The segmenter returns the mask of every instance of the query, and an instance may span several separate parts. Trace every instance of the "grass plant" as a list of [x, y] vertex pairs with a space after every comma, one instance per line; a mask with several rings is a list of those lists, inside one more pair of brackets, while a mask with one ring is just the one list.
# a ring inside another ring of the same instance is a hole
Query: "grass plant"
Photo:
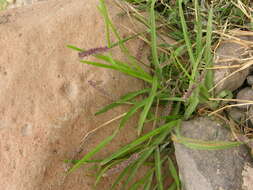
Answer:
[[[216, 100], [222, 95], [215, 95], [213, 89], [213, 69], [207, 69], [213, 67], [213, 52], [219, 41], [226, 34], [233, 29], [251, 30], [253, 26], [252, 15], [252, 4], [250, 0], [236, 1], [224, 0], [220, 1], [176, 0], [127, 0], [123, 1], [132, 9], [127, 14], [146, 25], [147, 38], [137, 34], [123, 39], [112, 22], [104, 0], [100, 0], [99, 10], [104, 17], [108, 46], [90, 50], [90, 55], [95, 56], [99, 62], [88, 61], [84, 59], [80, 60], [81, 63], [115, 70], [127, 75], [140, 79], [147, 83], [148, 88], [128, 93], [118, 100], [98, 111], [97, 115], [124, 104], [131, 105], [127, 113], [123, 114], [119, 125], [112, 135], [106, 138], [81, 159], [77, 160], [69, 172], [71, 172], [85, 164], [91, 163], [93, 156], [111, 142], [135, 113], [140, 113], [136, 131], [138, 138], [107, 157], [95, 163], [99, 165], [96, 183], [113, 168], [121, 167], [117, 179], [110, 189], [115, 189], [118, 183], [122, 182], [122, 189], [133, 190], [137, 189], [180, 190], [180, 182], [176, 164], [173, 158], [174, 147], [172, 142], [175, 141], [191, 148], [208, 150], [221, 149], [239, 146], [242, 142], [206, 142], [195, 139], [191, 139], [180, 136], [179, 131], [180, 123], [200, 114], [200, 110], [207, 114], [220, 108]], [[149, 47], [151, 52], [149, 73], [135, 57], [130, 54], [124, 42], [140, 36]], [[124, 54], [128, 57], [128, 62], [123, 62], [114, 58], [109, 49], [115, 46], [119, 46]], [[150, 167], [142, 178], [136, 181], [133, 180], [139, 168], [145, 165]], [[172, 109], [166, 115], [158, 116], [155, 111], [156, 106], [167, 108], [168, 106]], [[160, 31], [166, 31], [165, 36], [176, 41], [176, 44], [169, 44], [164, 41], [158, 43], [158, 38], [165, 34]], [[147, 133], [143, 133], [146, 124], [152, 122], [155, 128]], [[88, 55], [89, 50], [84, 50], [69, 44], [68, 47], [76, 51], [87, 52], [82, 55]], [[172, 176], [173, 182], [167, 186], [165, 182], [167, 176]], [[117, 42], [113, 43], [110, 38], [112, 34], [117, 37]], [[141, 15], [144, 11], [149, 13], [149, 19]], [[224, 97], [230, 93], [222, 92]], [[126, 163], [124, 168], [120, 163]], [[168, 168], [163, 170], [163, 166]]]

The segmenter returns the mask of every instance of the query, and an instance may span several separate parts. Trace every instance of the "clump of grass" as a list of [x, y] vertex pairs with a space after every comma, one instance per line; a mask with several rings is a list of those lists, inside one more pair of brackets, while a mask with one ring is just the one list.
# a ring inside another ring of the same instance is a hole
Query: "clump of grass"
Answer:
[[[80, 52], [79, 55], [92, 55], [102, 62], [95, 62], [80, 60], [82, 63], [115, 70], [144, 81], [148, 84], [148, 88], [129, 93], [113, 103], [99, 110], [96, 114], [101, 114], [120, 105], [127, 104], [132, 106], [127, 113], [123, 114], [119, 125], [112, 135], [106, 138], [80, 160], [76, 161], [69, 173], [83, 165], [91, 162], [93, 156], [107, 145], [119, 133], [126, 123], [135, 113], [140, 112], [137, 130], [138, 138], [111, 155], [99, 161], [99, 168], [96, 183], [98, 183], [103, 176], [107, 176], [116, 171], [121, 172], [110, 189], [115, 189], [117, 184], [124, 180], [121, 189], [171, 189], [180, 189], [180, 182], [173, 156], [174, 147], [172, 142], [176, 141], [192, 148], [213, 150], [241, 145], [241, 142], [205, 142], [194, 139], [189, 139], [178, 135], [177, 130], [183, 120], [187, 120], [198, 114], [198, 110], [205, 109], [207, 113], [219, 105], [212, 101], [216, 98], [214, 92], [209, 90], [213, 88], [213, 71], [207, 68], [213, 67], [213, 56], [212, 47], [219, 38], [218, 34], [214, 32], [222, 29], [223, 33], [234, 28], [250, 29], [252, 22], [246, 13], [249, 13], [245, 5], [251, 4], [250, 0], [242, 2], [224, 1], [204, 1], [174, 0], [162, 1], [127, 0], [127, 5], [131, 7], [130, 15], [146, 25], [147, 29], [145, 32], [150, 38], [138, 34], [122, 39], [111, 20], [104, 1], [100, 0], [99, 9], [104, 18], [106, 25], [107, 47], [93, 47], [89, 50], [84, 50], [73, 46], [69, 47]], [[124, 42], [140, 36], [150, 47], [151, 52], [150, 67], [150, 73], [145, 70], [135, 57], [130, 54]], [[119, 46], [124, 54], [128, 57], [129, 62], [123, 62], [114, 58], [107, 50], [115, 46]], [[162, 27], [167, 36], [175, 40], [176, 44], [156, 43], [161, 34], [158, 30]], [[147, 172], [138, 182], [133, 180], [139, 168], [144, 165], [150, 166]], [[153, 108], [159, 106], [170, 107], [170, 111], [159, 117]], [[144, 134], [143, 130], [146, 124], [153, 122], [154, 129]], [[165, 185], [166, 176], [172, 176], [174, 181], [169, 186]], [[117, 37], [118, 43], [111, 42], [111, 32]], [[141, 11], [149, 11], [149, 19], [142, 16]], [[161, 169], [166, 165], [170, 169], [165, 171]], [[147, 97], [137, 101], [138, 96]]]
[[0, 0], [0, 11], [3, 10], [5, 10], [6, 9], [8, 5], [8, 1], [6, 0]]

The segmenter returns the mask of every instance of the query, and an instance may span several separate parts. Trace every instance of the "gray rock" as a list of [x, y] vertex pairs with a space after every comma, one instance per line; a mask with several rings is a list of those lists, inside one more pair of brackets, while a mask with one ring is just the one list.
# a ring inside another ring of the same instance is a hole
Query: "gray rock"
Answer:
[[[214, 64], [216, 67], [219, 66], [231, 66], [241, 64], [245, 63], [244, 62], [240, 62], [237, 60], [243, 58], [247, 58], [250, 56], [245, 52], [247, 52], [247, 48], [238, 43], [231, 41], [224, 41], [217, 49], [215, 53], [214, 60]], [[221, 69], [216, 69], [214, 72], [214, 82], [215, 84], [219, 83], [219, 85], [215, 88], [215, 92], [218, 93], [222, 91], [223, 90], [229, 90], [233, 91], [240, 87], [242, 85], [246, 78], [249, 72], [249, 68], [243, 70], [233, 75], [227, 79], [222, 82], [219, 82], [229, 75], [235, 71], [239, 69], [237, 68], [229, 68], [223, 69], [225, 68]], [[239, 37], [245, 40], [253, 40], [251, 39], [246, 36], [242, 37]]]
[[[183, 184], [183, 190], [242, 190], [242, 174], [243, 168], [246, 162], [252, 164], [246, 147], [242, 146], [229, 149], [221, 150], [214, 150], [210, 151], [206, 150], [196, 150], [188, 148], [181, 144], [175, 143], [175, 149], [176, 157], [179, 169], [181, 180]], [[226, 141], [230, 140], [231, 135], [230, 131], [225, 128], [222, 123], [216, 121], [209, 118], [197, 118], [190, 121], [183, 122], [182, 125], [181, 134], [186, 137], [191, 138], [208, 141]]]
[[247, 78], [247, 82], [251, 87], [253, 84], [253, 75], [249, 75]]
[[229, 109], [228, 111], [228, 115], [234, 120], [239, 122], [246, 119], [245, 116], [246, 118], [245, 112], [244, 112], [238, 108], [234, 108], [236, 107]]
[[[246, 100], [253, 101], [253, 89], [249, 87], [246, 87], [239, 91], [236, 98], [242, 100]], [[245, 105], [247, 106], [240, 106], [240, 108], [245, 110], [245, 109], [249, 108], [249, 105]], [[238, 104], [245, 103], [243, 102], [238, 102]]]

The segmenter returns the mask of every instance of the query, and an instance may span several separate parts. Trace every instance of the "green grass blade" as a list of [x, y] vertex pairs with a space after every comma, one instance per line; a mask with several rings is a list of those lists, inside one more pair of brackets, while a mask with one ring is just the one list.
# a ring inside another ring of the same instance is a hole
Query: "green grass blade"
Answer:
[[184, 36], [184, 38], [187, 48], [190, 60], [192, 66], [195, 65], [195, 59], [193, 54], [192, 45], [190, 39], [190, 37], [188, 32], [187, 25], [185, 20], [184, 13], [182, 5], [183, 4], [183, 0], [179, 0], [179, 14], [182, 27]]
[[176, 189], [179, 190], [180, 190], [180, 181], [177, 171], [176, 166], [175, 168], [174, 164], [170, 158], [168, 158], [169, 166], [169, 170], [172, 177], [173, 178], [176, 185]]
[[[106, 8], [104, 0], [100, 0], [100, 3], [98, 8], [101, 13], [103, 16], [106, 27], [106, 36], [108, 44], [109, 49], [111, 46], [110, 34], [111, 22], [108, 14], [107, 7]], [[115, 29], [113, 28], [112, 28], [113, 30]]]
[[[103, 16], [105, 20], [106, 24], [108, 24], [108, 25], [116, 37], [118, 41], [119, 46], [124, 54], [127, 56], [133, 65], [137, 70], [142, 70], [142, 69], [137, 63], [134, 57], [130, 55], [130, 54], [127, 48], [124, 44], [124, 40], [121, 39], [121, 37], [116, 29], [110, 19], [106, 5], [104, 0], [100, 0], [100, 5], [99, 9]], [[111, 47], [112, 43], [111, 45], [108, 47]]]
[[67, 47], [76, 51], [83, 52], [81, 51], [85, 51], [84, 50], [77, 47], [73, 45], [67, 45]]
[[153, 179], [152, 181], [154, 175], [154, 171], [151, 176], [150, 176], [148, 180], [144, 186], [143, 190], [150, 190], [151, 188], [152, 183]]
[[238, 142], [220, 141], [204, 141], [196, 139], [188, 138], [180, 136], [175, 136], [175, 134], [172, 138], [173, 141], [177, 143], [181, 143], [182, 144], [189, 148], [193, 149], [202, 150], [218, 150], [231, 148], [239, 146], [243, 144], [242, 142]]
[[96, 186], [99, 182], [103, 176], [110, 168], [114, 166], [118, 163], [119, 163], [119, 161], [117, 162], [118, 161], [111, 163], [106, 166], [99, 171], [96, 178], [95, 185]]
[[178, 58], [178, 57], [175, 56], [174, 59], [175, 57], [176, 62], [182, 70], [184, 73], [188, 78], [191, 82], [194, 82], [193, 78], [191, 76], [188, 72], [184, 67], [183, 65]]
[[102, 161], [101, 164], [104, 165], [108, 163], [114, 159], [115, 159], [123, 155], [129, 151], [130, 150], [141, 144], [146, 141], [150, 138], [159, 134], [167, 130], [167, 131], [171, 129], [178, 124], [179, 120], [175, 120], [168, 123], [140, 137], [131, 143], [130, 143], [122, 148], [118, 151]]
[[129, 68], [124, 68], [117, 65], [116, 64], [110, 65], [105, 64], [101, 63], [88, 61], [84, 60], [80, 60], [80, 62], [90, 65], [91, 65], [104, 68], [116, 70], [128, 75], [132, 76], [133, 77], [141, 79], [149, 83], [152, 83], [152, 78], [142, 74]]
[[124, 177], [126, 177], [132, 168], [133, 166], [133, 164], [131, 164], [125, 168], [120, 174], [114, 182], [110, 189], [110, 190], [114, 190], [120, 182], [121, 181], [122, 181]]
[[173, 182], [168, 189], [169, 190], [180, 190], [176, 188], [178, 187], [177, 186], [175, 182]]
[[[213, 7], [211, 7], [209, 11], [208, 19], [207, 30], [206, 43], [205, 54], [205, 58], [206, 68], [208, 67], [212, 67], [213, 64], [211, 47], [212, 39], [212, 31], [213, 13]], [[211, 70], [207, 70], [207, 72], [205, 82], [207, 88], [210, 89], [213, 87], [213, 71]]]
[[153, 153], [154, 149], [155, 148], [149, 148], [149, 149], [141, 153], [141, 154], [138, 160], [135, 162], [134, 167], [133, 167], [131, 172], [126, 180], [122, 189], [124, 190], [126, 189], [128, 184], [132, 181], [133, 181], [135, 175], [138, 170], [150, 156]]
[[199, 87], [197, 87], [189, 99], [189, 104], [186, 109], [185, 112], [184, 117], [186, 118], [184, 119], [189, 119], [192, 114], [196, 109], [197, 105], [198, 107], [199, 101]]
[[112, 65], [113, 65], [121, 72], [134, 77], [137, 78], [141, 79], [147, 82], [152, 83], [152, 77], [146, 73], [139, 72], [138, 70], [133, 69], [129, 67], [126, 67], [126, 65], [122, 66], [121, 64], [115, 62], [113, 58], [110, 55], [109, 57], [110, 61]]
[[93, 149], [88, 153], [80, 160], [68, 171], [69, 173], [74, 171], [75, 170], [79, 168], [84, 164], [85, 164], [87, 160], [88, 160], [98, 152], [105, 147], [108, 143], [112, 141], [112, 140], [116, 135], [118, 131], [117, 129], [113, 134], [105, 139], [101, 142]]
[[155, 12], [154, 8], [156, 1], [157, 0], [151, 0], [150, 15], [150, 19], [151, 35], [151, 45], [152, 53], [153, 63], [155, 67], [155, 68], [158, 78], [161, 78], [162, 76], [161, 68], [160, 67], [158, 58], [157, 45], [156, 27], [155, 16]]
[[139, 190], [140, 188], [140, 186], [144, 185], [150, 178], [150, 176], [152, 176], [154, 172], [154, 168], [150, 168], [146, 173], [146, 175], [142, 178], [136, 182], [132, 185], [131, 186], [129, 189], [130, 190]]
[[113, 103], [106, 106], [94, 114], [97, 115], [98, 115], [108, 111], [109, 110], [114, 108], [118, 106], [126, 103], [136, 97], [142, 94], [148, 93], [150, 90], [150, 88], [145, 88], [147, 89], [140, 90], [133, 92], [127, 94], [122, 97], [117, 101]]
[[141, 134], [143, 127], [144, 124], [146, 120], [148, 114], [153, 102], [157, 91], [158, 85], [158, 79], [155, 75], [153, 78], [152, 87], [148, 98], [147, 99], [145, 106], [140, 116], [138, 124], [138, 129], [137, 131], [139, 136]]
[[[191, 78], [194, 79], [195, 82], [199, 81], [198, 80], [199, 75], [198, 70], [200, 62], [201, 62], [204, 50], [203, 48], [198, 54], [198, 57], [197, 57], [195, 65], [193, 65], [192, 73]], [[191, 80], [190, 85], [194, 84]]]
[[158, 190], [163, 190], [163, 181], [162, 177], [161, 164], [160, 153], [159, 148], [156, 148], [155, 153], [155, 164], [156, 174], [156, 178], [158, 185]]
[[[113, 58], [113, 62], [112, 63], [112, 59], [111, 61], [112, 57], [110, 58], [111, 57], [104, 55], [100, 54], [96, 54], [98, 55], [95, 55], [95, 57], [111, 64], [117, 65], [126, 69], [129, 69], [136, 70], [136, 68], [131, 66], [131, 65], [128, 64]], [[151, 79], [151, 75], [146, 72], [145, 70], [140, 67], [141, 68], [137, 71], [139, 72], [147, 77], [150, 77]]]
[[139, 109], [145, 105], [148, 99], [145, 99], [141, 101], [136, 103], [127, 113], [122, 119], [120, 123], [119, 129], [120, 128], [122, 128], [130, 118], [131, 117], [135, 114], [138, 110]]
[[98, 67], [105, 68], [109, 69], [118, 70], [118, 68], [112, 65], [109, 65], [101, 63], [88, 61], [84, 60], [80, 60], [81, 63], [86, 63], [84, 64], [92, 65]]
[[196, 0], [194, 2], [195, 12], [196, 22], [195, 27], [196, 25], [196, 56], [199, 57], [199, 54], [203, 51], [202, 44], [202, 22], [200, 10], [199, 6], [199, 2], [200, 1]]

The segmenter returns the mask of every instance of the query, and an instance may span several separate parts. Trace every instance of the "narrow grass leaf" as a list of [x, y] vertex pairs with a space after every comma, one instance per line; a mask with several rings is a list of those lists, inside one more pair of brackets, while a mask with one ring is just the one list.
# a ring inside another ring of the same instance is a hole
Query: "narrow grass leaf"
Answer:
[[143, 127], [144, 124], [150, 109], [152, 105], [157, 91], [158, 85], [158, 79], [155, 75], [153, 78], [152, 87], [148, 98], [147, 99], [145, 106], [142, 112], [141, 113], [138, 124], [138, 129], [137, 131], [139, 136], [141, 134]]
[[184, 117], [185, 115], [185, 119], [189, 119], [189, 118], [196, 109], [196, 108], [199, 103], [199, 87], [197, 87], [191, 96], [189, 100], [189, 104], [186, 109], [185, 112]]
[[159, 134], [167, 130], [167, 131], [171, 129], [178, 124], [179, 120], [174, 120], [176, 121], [172, 121], [148, 133], [138, 138], [134, 141], [125, 146], [118, 151], [113, 154], [109, 157], [105, 159], [101, 162], [102, 165], [106, 164], [114, 159], [115, 159], [121, 156], [126, 153], [130, 150], [137, 146], [146, 141], [150, 138]]
[[195, 10], [196, 24], [196, 54], [199, 58], [199, 54], [203, 51], [202, 44], [202, 23], [200, 10], [199, 5], [199, 1], [195, 0], [194, 3]]
[[165, 98], [160, 98], [160, 100], [164, 100], [178, 102], [185, 102], [185, 99], [178, 97], [169, 97]]
[[126, 177], [132, 168], [133, 166], [133, 164], [131, 164], [125, 168], [120, 174], [114, 182], [111, 187], [110, 190], [115, 190], [113, 189], [117, 188], [117, 186], [120, 182], [121, 181], [125, 178], [123, 177]]
[[154, 175], [154, 171], [151, 176], [149, 178], [144, 186], [143, 190], [150, 190], [151, 188], [152, 183], [153, 179], [152, 181]]
[[84, 50], [73, 45], [67, 45], [67, 47], [76, 51], [83, 52], [81, 51], [85, 51]]
[[146, 173], [146, 175], [142, 178], [136, 182], [132, 185], [131, 186], [129, 189], [130, 190], [138, 190], [141, 188], [139, 187], [147, 183], [148, 180], [150, 180], [150, 176], [152, 176], [154, 172], [155, 169], [154, 168], [150, 168]]
[[182, 27], [184, 36], [184, 38], [187, 48], [190, 60], [192, 67], [195, 63], [195, 59], [193, 54], [192, 45], [190, 39], [189, 33], [187, 27], [186, 21], [185, 20], [184, 13], [182, 5], [183, 4], [183, 0], [179, 0], [179, 14]]
[[174, 59], [175, 57], [176, 62], [182, 70], [184, 73], [188, 78], [191, 82], [194, 82], [193, 78], [191, 76], [187, 70], [186, 70], [181, 62], [178, 58], [178, 57], [175, 56]]
[[117, 101], [113, 103], [106, 106], [94, 114], [97, 115], [107, 112], [107, 111], [116, 107], [123, 104], [128, 103], [129, 103], [129, 101], [138, 96], [142, 94], [148, 93], [150, 90], [150, 88], [145, 88], [147, 89], [140, 90], [133, 92], [131, 92], [123, 96]]
[[[213, 66], [212, 53], [211, 49], [212, 37], [212, 32], [213, 14], [213, 8], [212, 5], [209, 11], [208, 17], [207, 32], [206, 41], [205, 56], [206, 68], [209, 68]], [[211, 70], [207, 70], [207, 72], [205, 82], [208, 89], [214, 88], [213, 87], [213, 71]]]
[[88, 160], [98, 152], [105, 147], [108, 143], [112, 141], [112, 140], [116, 135], [118, 131], [117, 129], [111, 136], [109, 136], [101, 142], [93, 149], [88, 153], [80, 160], [68, 171], [69, 173], [74, 171], [75, 170], [79, 168], [84, 164], [87, 163], [87, 159]]
[[111, 64], [115, 66], [120, 72], [121, 70], [121, 72], [134, 77], [137, 78], [138, 78], [150, 83], [152, 82], [152, 77], [146, 73], [140, 72], [139, 71], [134, 69], [135, 68], [126, 67], [126, 65], [123, 66], [123, 65], [118, 62], [114, 62], [116, 61], [110, 56], [109, 57]]
[[173, 141], [179, 143], [184, 144], [186, 147], [194, 149], [203, 150], [217, 150], [226, 149], [239, 146], [243, 144], [242, 142], [238, 142], [220, 141], [204, 141], [196, 139], [188, 138], [180, 136], [177, 136], [173, 135], [172, 138]]
[[151, 45], [152, 53], [153, 63], [155, 67], [155, 68], [158, 78], [161, 78], [162, 76], [162, 72], [159, 64], [157, 48], [157, 43], [156, 28], [156, 24], [155, 11], [154, 7], [156, 2], [156, 0], [151, 0], [150, 15], [150, 21], [151, 37]]
[[176, 183], [174, 182], [169, 186], [168, 190], [178, 190], [177, 187]]
[[118, 163], [119, 163], [119, 161], [117, 162], [118, 161], [111, 163], [101, 169], [100, 170], [97, 175], [95, 183], [95, 187], [97, 185], [103, 176], [110, 168], [114, 166]]
[[172, 177], [173, 178], [176, 185], [177, 190], [180, 190], [180, 181], [177, 171], [176, 167], [174, 165], [173, 161], [169, 158], [168, 157], [169, 166], [169, 170]]
[[101, 63], [88, 61], [84, 60], [80, 60], [80, 62], [91, 65], [104, 68], [116, 70], [128, 75], [132, 76], [133, 77], [141, 79], [149, 83], [152, 83], [152, 78], [142, 74], [137, 71], [135, 71], [130, 68], [124, 68], [117, 65], [116, 64], [110, 65], [105, 64]]
[[[116, 28], [113, 24], [110, 19], [106, 5], [104, 0], [100, 0], [100, 5], [99, 9], [101, 12], [105, 20], [105, 21], [111, 29], [114, 34], [118, 40], [119, 44], [119, 46], [124, 54], [131, 60], [131, 64], [138, 70], [142, 70], [142, 69], [137, 63], [134, 57], [130, 55], [130, 54], [127, 48], [124, 44], [124, 40], [121, 39], [121, 37], [116, 29]], [[112, 44], [110, 44], [109, 48], [110, 48]]]
[[156, 148], [154, 155], [155, 155], [155, 166], [156, 174], [156, 178], [158, 185], [158, 190], [163, 190], [163, 181], [162, 177], [161, 164], [160, 153], [159, 148]]
[[129, 175], [124, 184], [122, 189], [124, 190], [126, 189], [128, 184], [134, 179], [134, 177], [138, 170], [150, 156], [153, 153], [154, 149], [155, 148], [149, 148], [149, 149], [141, 153], [140, 157], [139, 158], [135, 163], [133, 169], [132, 167], [132, 171], [129, 174]]
[[[130, 65], [119, 60], [113, 58], [113, 63], [111, 60], [112, 58], [109, 57], [111, 56], [108, 56], [100, 54], [96, 54], [95, 57], [111, 64], [114, 64], [125, 68], [128, 69], [136, 70], [136, 68], [131, 65]], [[146, 75], [146, 76], [151, 78], [151, 75], [146, 72], [145, 70], [140, 67], [138, 70], [138, 72], [139, 72], [144, 75]]]
[[81, 63], [86, 63], [84, 64], [92, 65], [98, 67], [105, 68], [109, 69], [118, 70], [118, 68], [116, 66], [104, 64], [103, 63], [93, 62], [84, 60], [80, 60]]
[[148, 99], [145, 99], [141, 101], [136, 103], [135, 104], [127, 113], [122, 119], [120, 123], [119, 129], [120, 128], [122, 128], [126, 123], [138, 110], [139, 109], [145, 105]]

